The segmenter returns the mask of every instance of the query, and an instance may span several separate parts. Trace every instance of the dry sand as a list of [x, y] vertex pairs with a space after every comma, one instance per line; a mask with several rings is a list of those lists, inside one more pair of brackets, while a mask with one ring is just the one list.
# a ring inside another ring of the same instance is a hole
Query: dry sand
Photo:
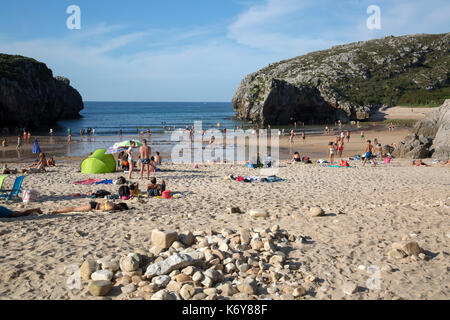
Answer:
[[[163, 171], [155, 175], [165, 180], [170, 191], [182, 193], [183, 198], [164, 200], [146, 198], [140, 203], [135, 200], [130, 201], [132, 209], [126, 212], [108, 213], [81, 213], [34, 216], [11, 219], [0, 219], [0, 238], [2, 245], [0, 256], [0, 299], [96, 299], [87, 292], [87, 283], [83, 282], [83, 292], [74, 295], [65, 285], [67, 277], [64, 269], [73, 264], [79, 265], [88, 257], [98, 258], [110, 255], [122, 256], [139, 249], [148, 251], [151, 246], [151, 231], [155, 228], [174, 230], [214, 230], [219, 232], [225, 228], [237, 230], [243, 227], [270, 227], [275, 224], [295, 235], [310, 236], [312, 241], [308, 244], [292, 243], [291, 257], [301, 264], [300, 269], [305, 276], [311, 274], [318, 278], [312, 284], [303, 278], [297, 281], [310, 292], [305, 299], [448, 299], [450, 295], [449, 285], [450, 197], [450, 169], [441, 165], [426, 167], [409, 167], [406, 160], [393, 160], [392, 164], [361, 168], [361, 162], [351, 161], [352, 168], [333, 168], [314, 165], [291, 165], [284, 160], [277, 175], [288, 180], [276, 183], [241, 183], [223, 179], [230, 175], [257, 175], [259, 171], [231, 164], [201, 165], [197, 171], [187, 164], [163, 164]], [[46, 213], [58, 208], [86, 203], [89, 199], [69, 198], [70, 193], [84, 193], [101, 189], [117, 192], [115, 185], [84, 186], [74, 185], [75, 181], [86, 179], [78, 170], [78, 163], [66, 163], [50, 169], [48, 173], [29, 175], [24, 181], [24, 189], [39, 191], [39, 203], [25, 205], [20, 202], [5, 202], [9, 208], [18, 210], [38, 206]], [[426, 261], [394, 260], [387, 255], [392, 243], [407, 238], [417, 241], [430, 258]], [[372, 265], [384, 270], [388, 264], [394, 271], [381, 271], [381, 290], [368, 290], [366, 282], [371, 275], [358, 267]], [[226, 214], [226, 207], [237, 206], [244, 211], [262, 207], [270, 212], [272, 218], [254, 219], [245, 214]], [[342, 292], [343, 282], [353, 280], [361, 289], [350, 297]], [[327, 212], [325, 217], [311, 218], [308, 213], [311, 206], [320, 206]], [[115, 178], [125, 174], [115, 173], [90, 178]], [[105, 299], [123, 299], [122, 295], [116, 294]], [[7, 187], [14, 180], [11, 176], [7, 181]], [[346, 214], [337, 215], [339, 209]]]

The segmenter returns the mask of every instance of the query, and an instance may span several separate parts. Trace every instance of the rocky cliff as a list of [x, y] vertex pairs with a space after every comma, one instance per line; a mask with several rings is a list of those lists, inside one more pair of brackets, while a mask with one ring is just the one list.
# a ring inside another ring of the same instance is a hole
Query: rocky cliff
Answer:
[[450, 97], [450, 33], [434, 35], [414, 35], [399, 37], [391, 37], [339, 46], [272, 64], [245, 77], [234, 96], [233, 105], [239, 119], [261, 124], [286, 124], [298, 121], [309, 123], [319, 123], [368, 119], [372, 111], [384, 105], [393, 105], [400, 102], [409, 103], [424, 103], [432, 101], [442, 102], [444, 97]]
[[6, 126], [11, 128], [18, 127], [23, 127], [28, 129], [37, 128], [43, 125], [54, 124], [57, 120], [66, 119], [71, 119], [79, 117], [79, 113], [83, 108], [83, 102], [81, 97], [77, 90], [70, 86], [70, 82], [67, 78], [59, 77], [53, 77], [53, 73], [45, 64], [30, 58], [0, 54], [0, 128]]
[[418, 122], [415, 126], [412, 134], [408, 135], [397, 147], [392, 154], [397, 157], [419, 159], [430, 157], [444, 161], [450, 159], [450, 99], [447, 99], [441, 107], [437, 108], [428, 114], [425, 119]]

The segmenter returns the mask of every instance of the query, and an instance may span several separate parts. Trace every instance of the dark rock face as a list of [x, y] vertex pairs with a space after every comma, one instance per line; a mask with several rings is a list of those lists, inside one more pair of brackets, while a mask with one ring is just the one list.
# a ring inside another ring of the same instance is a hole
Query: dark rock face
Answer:
[[80, 117], [79, 113], [84, 107], [81, 95], [74, 88], [70, 86], [70, 82], [67, 78], [59, 77], [54, 78], [51, 70], [44, 64], [33, 59], [19, 56], [15, 56], [0, 54], [0, 127], [6, 126], [10, 128], [19, 127], [23, 127], [31, 129], [44, 125], [53, 124], [58, 120], [67, 119], [72, 119]]
[[431, 157], [444, 161], [450, 159], [450, 99], [447, 99], [442, 106], [431, 112], [422, 120], [417, 123], [414, 128], [414, 132], [406, 137], [397, 147], [392, 153], [395, 157], [405, 158], [420, 159]]
[[437, 35], [416, 35], [400, 37], [391, 37], [339, 46], [272, 64], [244, 78], [233, 97], [233, 106], [239, 119], [260, 124], [290, 124], [297, 120], [308, 124], [341, 121], [367, 120], [373, 112], [380, 107], [393, 105], [404, 96], [420, 97], [434, 90], [447, 90], [450, 85], [450, 33]]

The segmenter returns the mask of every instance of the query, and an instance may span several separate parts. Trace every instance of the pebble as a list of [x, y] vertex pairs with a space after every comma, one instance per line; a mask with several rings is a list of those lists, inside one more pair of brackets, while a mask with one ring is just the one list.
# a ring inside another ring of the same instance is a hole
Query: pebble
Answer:
[[343, 293], [347, 295], [351, 295], [355, 293], [357, 289], [357, 285], [355, 283], [351, 282], [346, 282], [342, 288]]
[[316, 217], [324, 216], [325, 214], [324, 210], [322, 208], [318, 207], [312, 207], [311, 206], [310, 211], [311, 216]]
[[165, 287], [171, 281], [171, 277], [166, 275], [162, 275], [152, 279], [152, 282], [161, 287]]
[[192, 298], [195, 293], [195, 289], [193, 286], [189, 284], [184, 284], [186, 285], [183, 285], [179, 292], [181, 297], [185, 300], [190, 300], [188, 299]]
[[306, 294], [306, 289], [300, 286], [300, 287], [295, 288], [292, 293], [293, 296], [296, 297], [300, 297]]
[[127, 257], [122, 258], [120, 262], [120, 266], [121, 270], [127, 272], [131, 272], [136, 271], [139, 267], [139, 261], [134, 258], [136, 257], [130, 256], [125, 256]]
[[178, 238], [180, 242], [187, 246], [191, 246], [194, 244], [195, 240], [195, 238], [192, 232], [188, 231], [184, 231], [180, 233]]
[[245, 279], [242, 283], [237, 286], [237, 288], [241, 293], [245, 293], [250, 295], [257, 294], [257, 282], [253, 279]]
[[135, 291], [136, 291], [136, 287], [135, 284], [132, 283], [122, 287], [121, 290], [123, 294], [129, 294]]
[[102, 263], [102, 269], [104, 270], [108, 270], [112, 272], [117, 272], [120, 268], [120, 266], [118, 262], [116, 261], [110, 261]]
[[265, 218], [269, 216], [269, 214], [266, 210], [258, 209], [253, 209], [249, 211], [249, 215], [254, 218]]
[[113, 277], [113, 272], [112, 272], [108, 270], [102, 270], [92, 273], [91, 278], [91, 279], [95, 281], [104, 280], [111, 281]]
[[175, 300], [175, 298], [166, 290], [161, 290], [157, 292], [151, 297], [151, 300]]

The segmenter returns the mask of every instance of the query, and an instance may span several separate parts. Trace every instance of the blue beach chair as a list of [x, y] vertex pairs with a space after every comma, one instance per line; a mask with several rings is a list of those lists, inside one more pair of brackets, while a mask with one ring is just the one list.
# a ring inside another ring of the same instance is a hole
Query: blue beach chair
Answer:
[[16, 178], [12, 189], [10, 190], [0, 190], [0, 198], [4, 198], [8, 200], [12, 199], [11, 198], [19, 195], [23, 181], [23, 179], [26, 177], [24, 176], [20, 176]]

